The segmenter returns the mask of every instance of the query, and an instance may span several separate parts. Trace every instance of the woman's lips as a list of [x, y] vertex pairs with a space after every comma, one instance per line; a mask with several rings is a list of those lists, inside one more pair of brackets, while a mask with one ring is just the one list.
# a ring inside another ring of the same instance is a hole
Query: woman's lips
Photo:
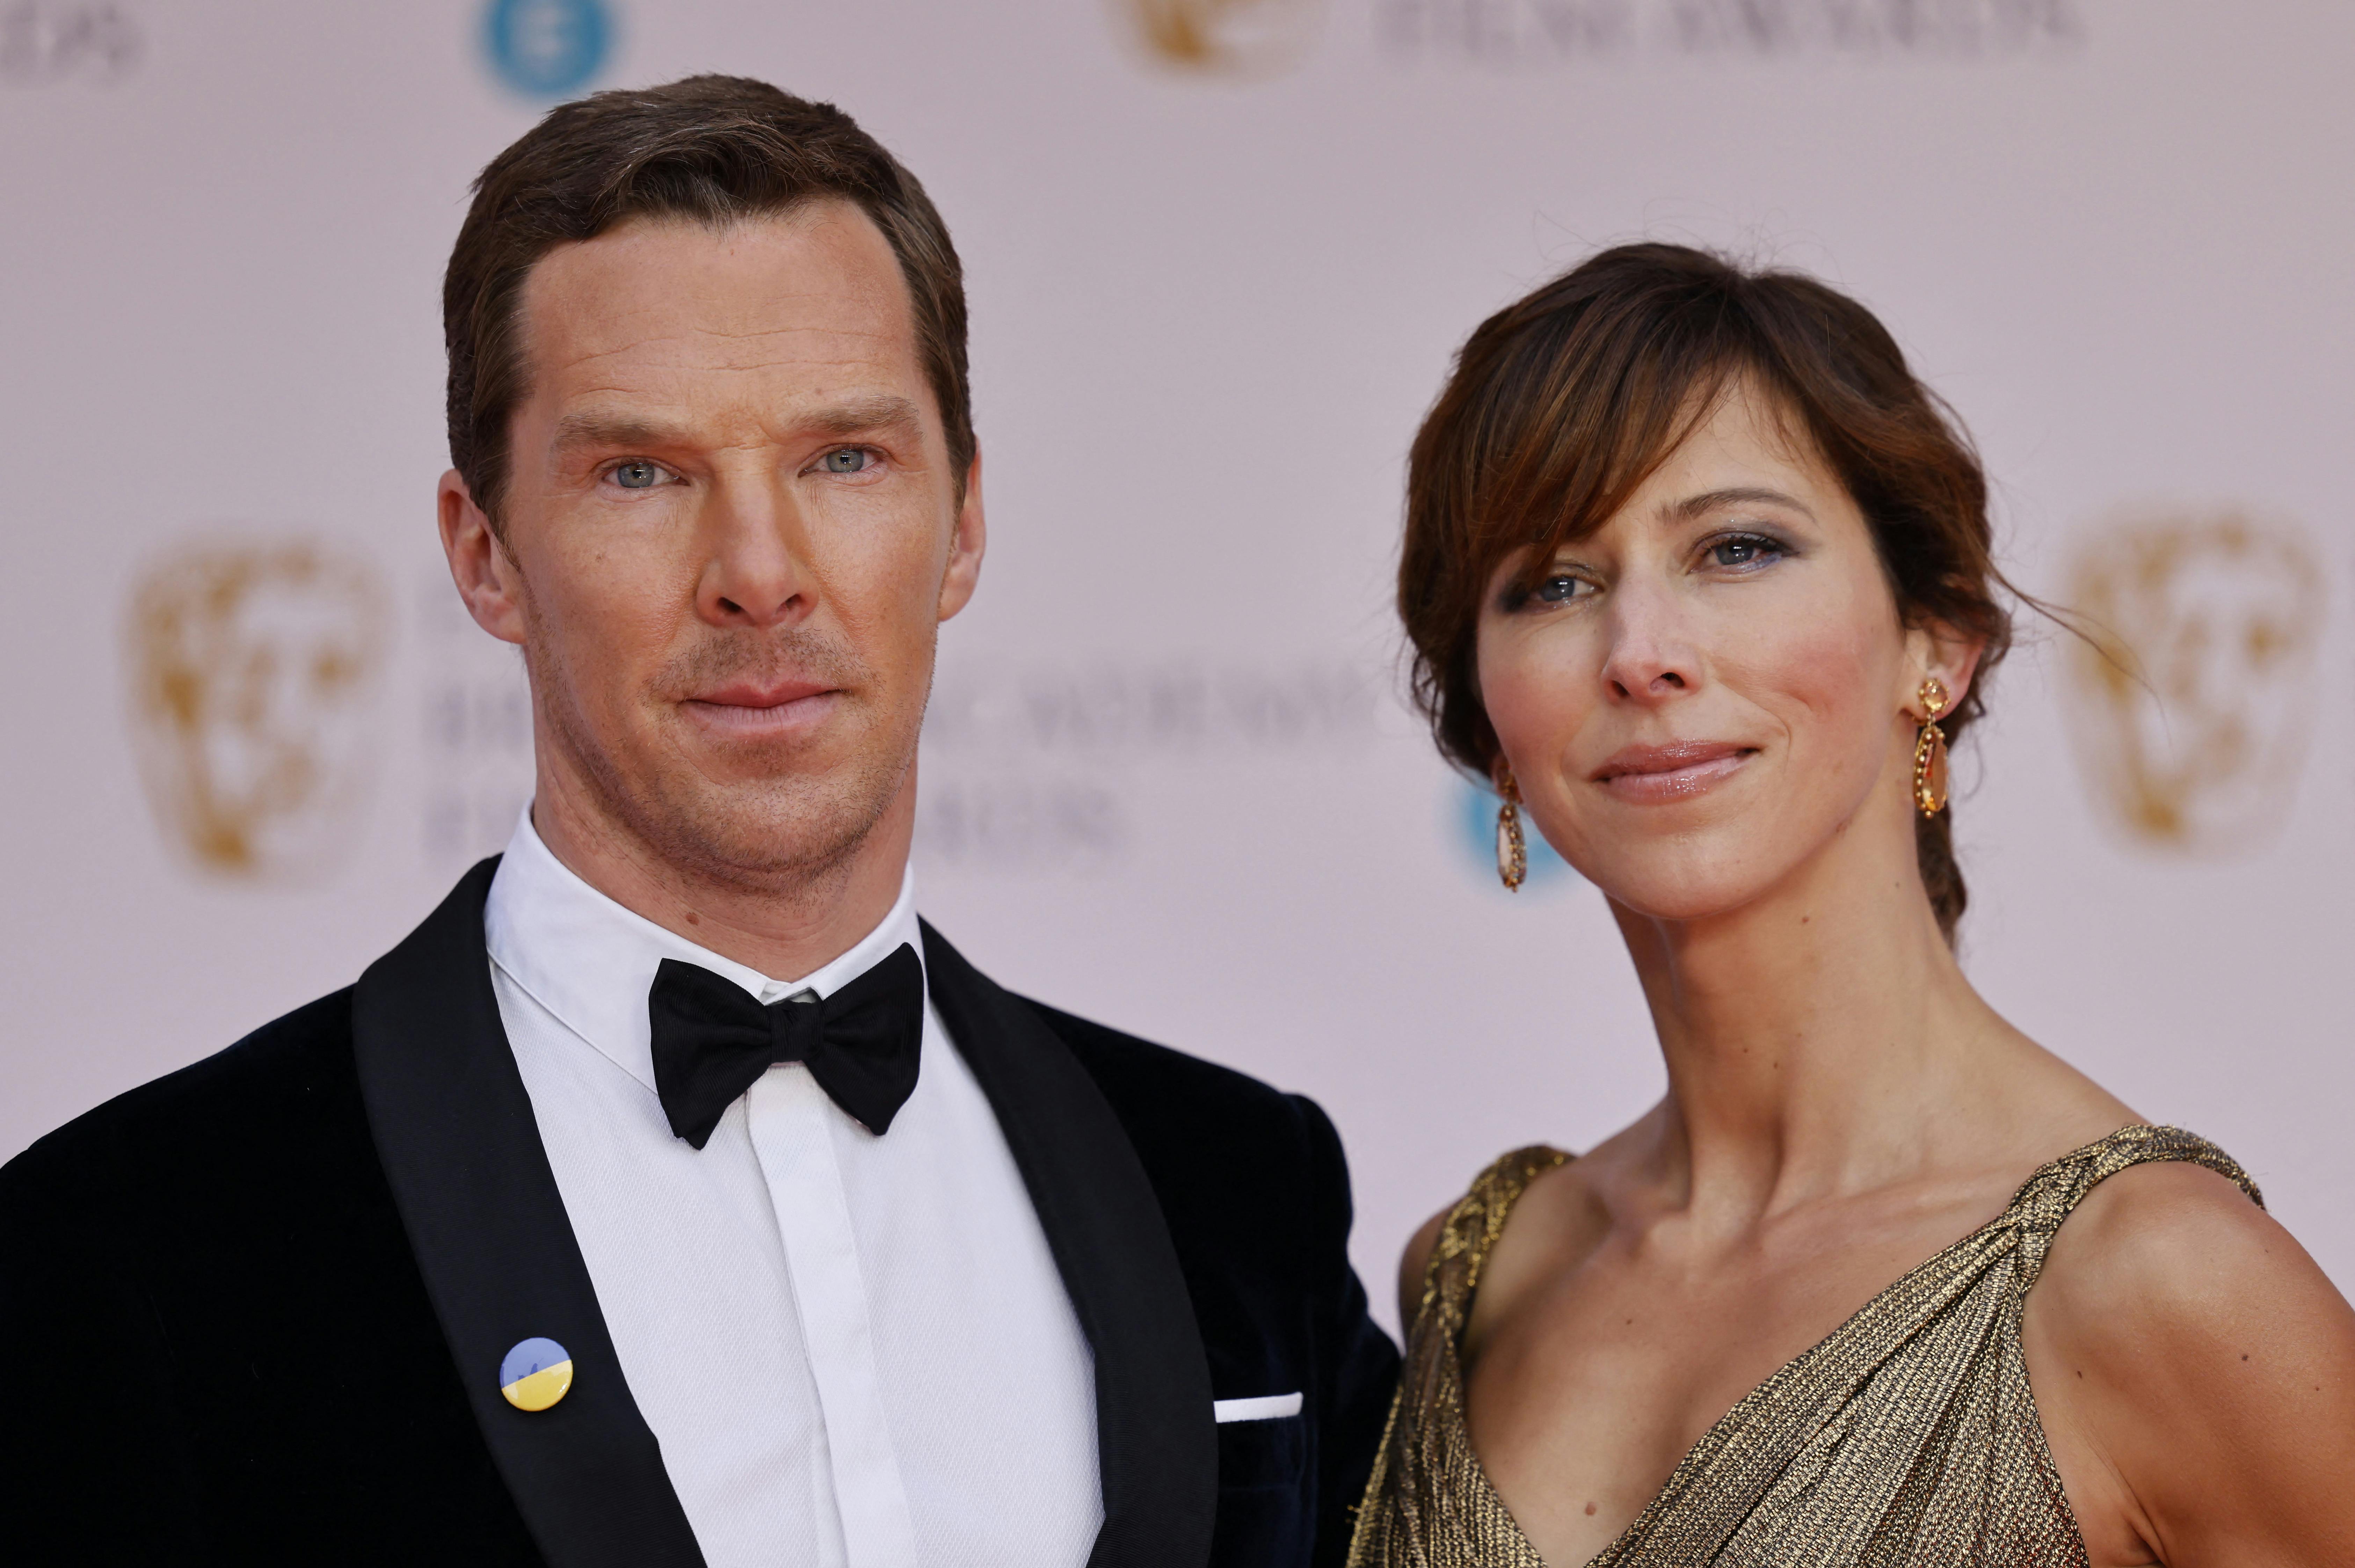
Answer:
[[833, 705], [837, 689], [815, 682], [788, 682], [772, 686], [733, 685], [701, 693], [679, 705], [690, 718], [708, 728], [733, 735], [775, 735], [814, 726]]
[[1682, 742], [1625, 749], [1615, 754], [1592, 775], [1614, 797], [1635, 805], [1678, 802], [1702, 794], [1739, 771], [1755, 752], [1755, 749], [1729, 742]]

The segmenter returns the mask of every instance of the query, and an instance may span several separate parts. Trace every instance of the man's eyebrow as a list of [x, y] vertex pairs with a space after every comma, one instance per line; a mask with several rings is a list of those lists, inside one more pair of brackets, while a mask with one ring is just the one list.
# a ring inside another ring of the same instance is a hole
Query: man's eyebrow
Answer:
[[1735, 486], [1710, 491], [1679, 500], [1668, 508], [1669, 514], [1678, 520], [1690, 521], [1722, 507], [1745, 503], [1775, 505], [1791, 508], [1813, 520], [1812, 509], [1797, 498], [1786, 493], [1768, 487], [1752, 486]]
[[683, 437], [678, 430], [635, 417], [579, 412], [560, 417], [554, 432], [554, 444], [560, 450], [619, 448], [657, 448], [678, 443]]
[[[553, 438], [559, 450], [655, 449], [689, 443], [690, 438], [681, 429], [636, 417], [583, 411], [560, 417]], [[797, 429], [824, 436], [838, 437], [898, 427], [916, 427], [921, 423], [918, 405], [903, 396], [885, 394], [848, 400], [810, 411], [790, 421]]]
[[812, 412], [796, 421], [802, 428], [827, 435], [843, 436], [901, 426], [916, 427], [920, 422], [918, 406], [907, 398], [889, 393], [844, 401]]

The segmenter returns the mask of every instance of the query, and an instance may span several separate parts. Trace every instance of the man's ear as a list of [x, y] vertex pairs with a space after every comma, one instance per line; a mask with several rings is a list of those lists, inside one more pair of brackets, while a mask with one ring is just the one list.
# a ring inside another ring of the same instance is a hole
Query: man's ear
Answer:
[[950, 541], [950, 549], [938, 600], [938, 620], [944, 621], [958, 613], [970, 601], [976, 587], [986, 544], [986, 530], [982, 493], [982, 459], [977, 449], [967, 472], [962, 500]]
[[454, 468], [442, 475], [438, 490], [439, 531], [453, 580], [474, 621], [493, 636], [519, 645], [524, 640], [525, 619], [519, 599], [522, 579], [484, 511], [476, 505], [461, 475]]
[[1945, 688], [1947, 712], [1962, 704], [1976, 676], [1986, 645], [1984, 639], [1965, 635], [1942, 623], [1929, 623], [1906, 632], [1905, 689], [1900, 697], [1903, 710], [1918, 715], [1921, 707], [1919, 688], [1924, 679], [1935, 678]]

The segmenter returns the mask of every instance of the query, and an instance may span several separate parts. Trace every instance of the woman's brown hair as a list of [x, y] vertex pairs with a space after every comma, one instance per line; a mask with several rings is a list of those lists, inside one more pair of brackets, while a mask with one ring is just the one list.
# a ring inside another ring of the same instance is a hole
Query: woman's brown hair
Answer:
[[[1649, 242], [1608, 249], [1488, 318], [1470, 337], [1411, 449], [1398, 604], [1412, 647], [1412, 688], [1443, 753], [1469, 771], [1493, 777], [1499, 745], [1480, 699], [1476, 635], [1483, 598], [1498, 566], [1525, 549], [1531, 588], [1561, 546], [1592, 531], [1620, 508], [1737, 378], [1763, 390], [1840, 480], [1868, 522], [1904, 625], [1938, 625], [1985, 643], [1976, 679], [1941, 725], [1955, 740], [1985, 711], [1986, 679], [2010, 645], [2011, 620], [1997, 593], [2009, 589], [1992, 559], [1985, 477], [1971, 443], [1948, 407], [1913, 375], [1891, 336], [1864, 306], [1813, 279], [1792, 272], [1747, 270], [1722, 257], [1682, 246]], [[1967, 900], [1951, 843], [1952, 809], [1915, 820], [1920, 870], [1938, 921], [1950, 940]]]

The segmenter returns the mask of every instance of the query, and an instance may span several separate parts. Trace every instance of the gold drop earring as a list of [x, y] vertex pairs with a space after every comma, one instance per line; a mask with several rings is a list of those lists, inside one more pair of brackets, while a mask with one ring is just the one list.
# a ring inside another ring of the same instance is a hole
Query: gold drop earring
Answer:
[[1948, 754], [1945, 734], [1935, 720], [1948, 708], [1948, 691], [1935, 677], [1923, 679], [1917, 695], [1924, 711], [1913, 758], [1913, 797], [1923, 816], [1934, 816], [1946, 806], [1948, 796]]
[[1526, 844], [1519, 818], [1519, 798], [1516, 779], [1508, 768], [1499, 787], [1501, 804], [1497, 818], [1497, 871], [1504, 886], [1509, 891], [1517, 891], [1526, 878], [1528, 862]]

